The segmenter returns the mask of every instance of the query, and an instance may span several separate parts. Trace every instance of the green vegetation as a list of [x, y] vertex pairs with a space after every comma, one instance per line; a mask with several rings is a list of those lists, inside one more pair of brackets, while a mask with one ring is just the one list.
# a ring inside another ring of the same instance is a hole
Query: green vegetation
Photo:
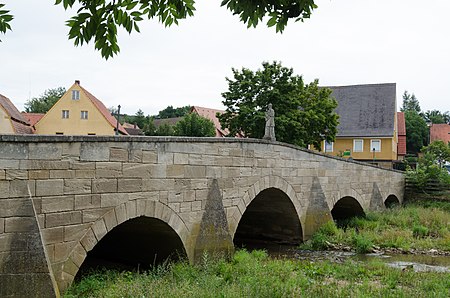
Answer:
[[347, 222], [343, 228], [337, 228], [335, 223], [331, 221], [322, 226], [313, 236], [311, 240], [302, 245], [303, 248], [319, 250], [342, 245], [350, 247], [360, 253], [371, 251], [375, 245], [381, 248], [393, 248], [405, 250], [415, 249], [416, 250], [423, 250], [436, 249], [444, 251], [450, 251], [450, 202], [428, 202], [416, 202], [409, 204], [402, 208], [395, 208], [380, 212], [369, 212], [365, 218], [353, 218]]
[[450, 273], [416, 273], [411, 270], [404, 271], [388, 267], [379, 261], [361, 263], [349, 260], [341, 264], [322, 261], [315, 262], [286, 259], [270, 259], [264, 251], [237, 251], [231, 261], [207, 261], [195, 267], [184, 262], [160, 266], [149, 272], [139, 273], [106, 271], [94, 273], [75, 284], [66, 292], [64, 297], [447, 297], [450, 286]]
[[25, 107], [25, 112], [30, 113], [46, 113], [62, 96], [66, 93], [66, 89], [63, 87], [57, 87], [59, 88], [47, 89], [43, 94], [38, 97], [35, 97], [30, 100], [27, 100], [24, 105]]

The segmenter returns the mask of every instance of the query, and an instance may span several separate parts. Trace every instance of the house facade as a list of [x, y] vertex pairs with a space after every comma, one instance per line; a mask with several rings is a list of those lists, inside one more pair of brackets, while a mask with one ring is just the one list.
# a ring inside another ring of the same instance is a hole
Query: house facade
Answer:
[[450, 141], [450, 125], [448, 124], [432, 124], [430, 127], [430, 143], [437, 140], [442, 140], [447, 145]]
[[[36, 134], [59, 135], [116, 135], [117, 120], [111, 114], [103, 103], [81, 86], [79, 81], [76, 81], [67, 91], [52, 107], [34, 126]], [[118, 133], [122, 135], [128, 135], [127, 131], [119, 124], [118, 127]]]
[[388, 168], [392, 167], [393, 162], [397, 160], [397, 153], [398, 135], [396, 105], [396, 83], [389, 83], [387, 84], [372, 84], [345, 86], [338, 86], [328, 87], [333, 91], [332, 96], [337, 100], [338, 104], [336, 111], [340, 115], [338, 129], [335, 142], [331, 143], [322, 142], [322, 146], [321, 150], [327, 154], [349, 158], [354, 160], [368, 162]]
[[10, 100], [9, 98], [0, 94], [0, 134], [31, 134], [33, 133], [32, 129], [27, 120], [19, 111]]

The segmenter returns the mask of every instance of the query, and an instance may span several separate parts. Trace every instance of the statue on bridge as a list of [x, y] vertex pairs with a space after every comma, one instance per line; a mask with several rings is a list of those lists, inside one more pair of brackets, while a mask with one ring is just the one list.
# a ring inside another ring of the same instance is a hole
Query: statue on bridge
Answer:
[[265, 114], [265, 118], [266, 122], [265, 127], [265, 134], [263, 138], [264, 139], [272, 141], [276, 141], [275, 132], [275, 123], [274, 119], [275, 117], [275, 113], [273, 109], [272, 108], [272, 104], [268, 104], [268, 109]]

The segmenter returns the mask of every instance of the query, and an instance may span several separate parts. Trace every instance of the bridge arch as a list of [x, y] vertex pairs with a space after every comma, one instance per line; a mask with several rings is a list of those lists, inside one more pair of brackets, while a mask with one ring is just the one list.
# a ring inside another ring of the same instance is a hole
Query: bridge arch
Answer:
[[388, 208], [392, 208], [400, 205], [400, 201], [396, 195], [394, 194], [390, 194], [386, 199], [384, 202], [385, 207]]
[[187, 226], [178, 214], [168, 206], [160, 202], [146, 199], [140, 199], [126, 202], [117, 206], [93, 223], [73, 249], [68, 258], [62, 265], [60, 275], [60, 279], [56, 278], [60, 291], [65, 290], [73, 281], [80, 268], [88, 256], [88, 253], [94, 249], [98, 243], [117, 228], [132, 221], [147, 221], [147, 223], [155, 223], [162, 227], [168, 227], [167, 231], [173, 231], [173, 236], [177, 236], [187, 256], [190, 254], [188, 243], [189, 230]]
[[280, 177], [276, 176], [267, 176], [262, 178], [248, 188], [238, 205], [238, 215], [232, 217], [230, 223], [230, 231], [235, 245], [241, 245], [246, 237], [251, 236], [251, 241], [264, 241], [280, 243], [299, 244], [303, 238], [303, 232], [300, 215], [301, 208], [294, 189], [287, 181]]
[[351, 219], [349, 218], [360, 216], [364, 216], [365, 214], [364, 210], [361, 204], [355, 197], [351, 196], [344, 196], [339, 199], [333, 206], [331, 213], [333, 220], [337, 221], [341, 221]]

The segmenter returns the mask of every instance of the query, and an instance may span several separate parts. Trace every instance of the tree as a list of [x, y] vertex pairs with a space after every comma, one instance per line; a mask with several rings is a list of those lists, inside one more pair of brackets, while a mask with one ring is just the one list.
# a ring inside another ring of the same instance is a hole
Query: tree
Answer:
[[427, 146], [422, 148], [421, 152], [425, 154], [427, 153], [432, 155], [435, 162], [441, 167], [448, 162], [450, 162], [450, 144], [446, 144], [441, 140], [436, 140]]
[[186, 115], [190, 112], [191, 106], [186, 106], [175, 108], [174, 109], [171, 105], [166, 108], [160, 111], [156, 117], [158, 119], [164, 119], [169, 118], [182, 117]]
[[175, 135], [179, 136], [202, 137], [214, 137], [216, 134], [216, 130], [213, 122], [210, 120], [199, 115], [195, 113], [190, 113], [185, 116], [178, 122], [176, 124], [174, 128]]
[[30, 113], [46, 113], [62, 96], [66, 93], [66, 89], [63, 87], [56, 88], [47, 90], [41, 95], [25, 102], [24, 106], [25, 108], [25, 112]]
[[424, 118], [427, 123], [440, 124], [449, 123], [450, 121], [450, 116], [449, 112], [445, 112], [443, 113], [437, 110], [427, 110], [423, 115]]
[[421, 112], [421, 108], [420, 107], [419, 102], [414, 94], [415, 93], [409, 94], [408, 91], [405, 91], [403, 95], [403, 101], [401, 109], [402, 112], [411, 111], [416, 111], [414, 112], [419, 113]]
[[271, 63], [264, 62], [261, 69], [254, 72], [243, 67], [241, 71], [232, 68], [234, 79], [226, 78], [228, 85], [228, 91], [221, 94], [224, 98], [223, 104], [227, 107], [225, 113], [218, 115], [222, 128], [228, 128], [231, 136], [242, 133], [247, 137], [262, 138], [264, 134], [265, 122], [265, 112], [270, 102], [275, 112], [275, 130], [277, 140], [305, 147], [311, 143], [317, 148], [321, 148], [320, 144], [322, 140], [333, 141], [337, 132], [338, 116], [334, 111], [337, 106], [336, 100], [331, 97], [331, 90], [327, 88], [319, 88], [317, 80], [309, 84], [305, 84], [301, 76], [293, 75], [293, 69], [284, 67], [279, 63], [275, 62]]
[[414, 110], [406, 110], [405, 113], [406, 137], [407, 149], [408, 153], [416, 154], [420, 151], [422, 147], [428, 144], [429, 134], [429, 130], [427, 124], [421, 115], [420, 115]]
[[[193, 16], [195, 9], [193, 0], [61, 0], [56, 0], [55, 4], [63, 6], [65, 10], [77, 7], [77, 14], [67, 21], [69, 28], [69, 39], [73, 39], [76, 46], [93, 41], [95, 45], [95, 49], [100, 51], [102, 56], [106, 59], [112, 57], [120, 51], [117, 41], [117, 29], [121, 27], [131, 34], [132, 30], [139, 32], [138, 24], [146, 18], [151, 19], [155, 18], [167, 27], [173, 24], [178, 24], [179, 20], [184, 19], [189, 16]], [[240, 20], [250, 27], [255, 27], [265, 15], [269, 17], [267, 23], [269, 27], [275, 26], [277, 32], [282, 32], [290, 19], [297, 21], [309, 18], [312, 12], [317, 6], [314, 0], [268, 0], [264, 1], [242, 0], [223, 0], [220, 6], [225, 6], [235, 15], [240, 15]], [[10, 23], [13, 18], [7, 10], [0, 10], [0, 33], [4, 33], [8, 30], [11, 30]], [[5, 5], [0, 3], [0, 8]]]

